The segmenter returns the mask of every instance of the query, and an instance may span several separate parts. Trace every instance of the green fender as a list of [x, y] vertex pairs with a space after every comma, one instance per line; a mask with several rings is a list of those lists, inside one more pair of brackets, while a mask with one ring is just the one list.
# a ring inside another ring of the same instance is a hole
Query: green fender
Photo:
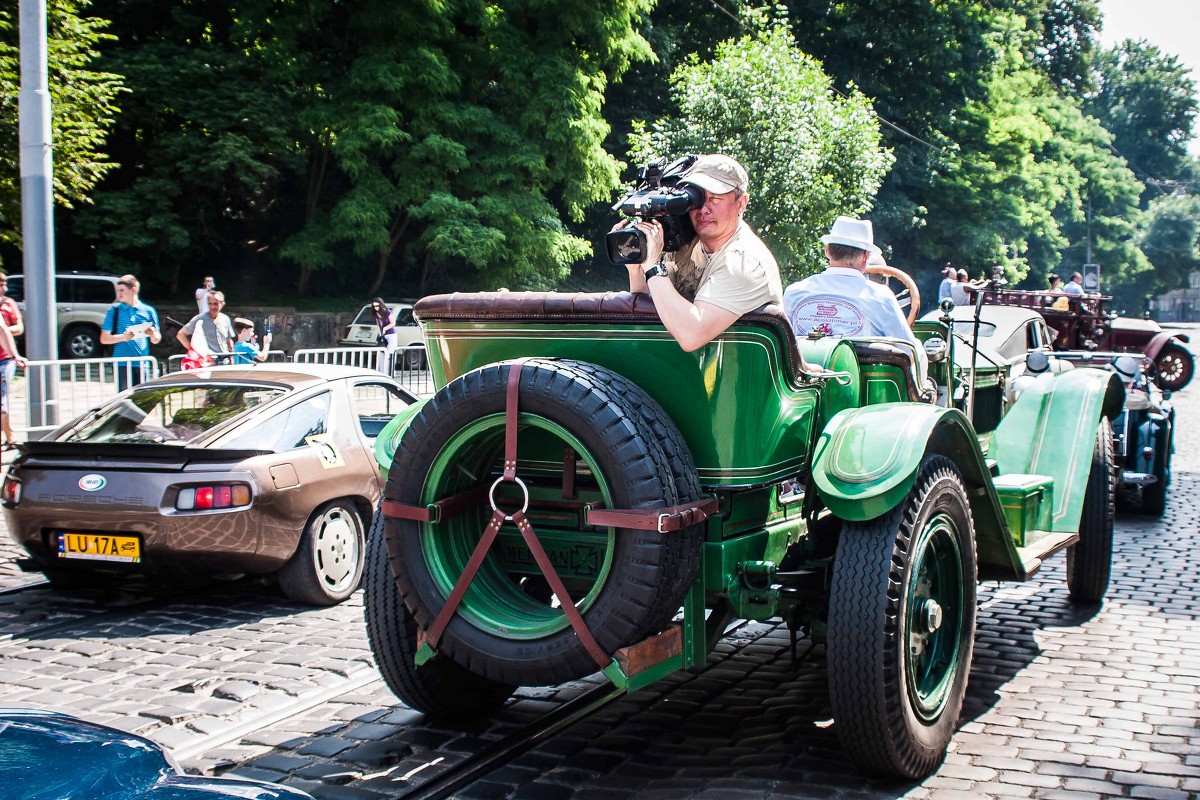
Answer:
[[974, 522], [978, 558], [981, 568], [987, 568], [997, 577], [1020, 577], [1025, 573], [976, 434], [962, 411], [919, 403], [889, 403], [845, 411], [835, 416], [825, 429], [817, 446], [812, 476], [819, 495], [831, 512], [843, 520], [864, 521], [878, 517], [898, 505], [912, 488], [921, 459], [929, 453], [946, 456], [957, 465], [966, 488]]
[[1051, 529], [1056, 532], [1077, 532], [1087, 480], [1091, 466], [1096, 430], [1102, 415], [1112, 419], [1121, 413], [1124, 400], [1124, 387], [1114, 372], [1091, 368], [1077, 368], [1058, 373], [1039, 376], [1021, 393], [996, 430], [989, 456], [996, 460], [1000, 474], [1038, 474], [1054, 478], [1054, 502]]
[[865, 521], [878, 517], [897, 505], [911, 489], [921, 460], [928, 451], [951, 457], [970, 484], [986, 485], [987, 468], [976, 437], [969, 423], [960, 411], [921, 403], [887, 403], [843, 411], [835, 415], [826, 426], [817, 445], [813, 476], [820, 498], [835, 515], [848, 521]]
[[376, 438], [374, 449], [375, 458], [380, 468], [382, 477], [386, 479], [400, 441], [413, 419], [429, 398], [425, 398], [413, 404], [397, 414], [384, 428]]

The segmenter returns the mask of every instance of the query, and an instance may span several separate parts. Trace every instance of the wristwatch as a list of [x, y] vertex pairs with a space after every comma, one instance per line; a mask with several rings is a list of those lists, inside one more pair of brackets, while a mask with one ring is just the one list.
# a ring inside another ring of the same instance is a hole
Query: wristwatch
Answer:
[[644, 277], [647, 282], [652, 278], [659, 276], [668, 277], [669, 273], [665, 264], [661, 259], [644, 271]]

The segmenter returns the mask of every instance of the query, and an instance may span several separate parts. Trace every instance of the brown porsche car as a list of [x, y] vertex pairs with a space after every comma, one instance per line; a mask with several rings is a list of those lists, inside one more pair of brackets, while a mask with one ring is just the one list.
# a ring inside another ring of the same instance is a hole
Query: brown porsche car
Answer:
[[23, 444], [0, 493], [10, 533], [29, 556], [20, 563], [26, 570], [43, 571], [52, 582], [93, 584], [131, 573], [161, 576], [183, 571], [222, 574], [277, 574], [280, 588], [289, 599], [317, 605], [337, 604], [357, 589], [364, 562], [366, 529], [381, 492], [381, 479], [373, 454], [374, 439], [385, 423], [416, 399], [391, 379], [370, 370], [326, 365], [280, 364], [175, 373], [143, 383], [52, 432], [43, 440]]

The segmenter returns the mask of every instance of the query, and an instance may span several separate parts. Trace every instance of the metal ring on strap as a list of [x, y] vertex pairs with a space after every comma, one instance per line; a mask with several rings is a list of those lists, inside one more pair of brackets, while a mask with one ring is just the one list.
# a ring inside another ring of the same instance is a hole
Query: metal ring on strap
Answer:
[[[530, 499], [530, 495], [526, 484], [518, 477], [514, 475], [511, 479], [507, 479], [503, 476], [497, 479], [491, 486], [489, 490], [489, 502], [493, 510], [497, 512], [501, 511], [496, 502], [494, 493], [497, 486], [501, 483], [510, 480], [518, 485], [524, 493], [524, 502], [519, 513], [523, 514], [528, 510]], [[515, 517], [505, 514], [504, 521], [512, 521]]]

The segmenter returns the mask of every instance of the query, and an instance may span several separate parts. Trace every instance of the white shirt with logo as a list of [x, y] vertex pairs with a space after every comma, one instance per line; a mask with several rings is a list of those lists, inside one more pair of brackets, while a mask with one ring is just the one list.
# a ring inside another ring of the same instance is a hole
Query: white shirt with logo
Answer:
[[804, 337], [815, 328], [828, 335], [843, 337], [880, 336], [915, 340], [894, 294], [886, 286], [869, 281], [863, 273], [851, 268], [828, 267], [825, 271], [792, 284], [784, 292], [784, 309], [797, 337]]
[[912, 332], [894, 294], [887, 286], [873, 282], [855, 268], [829, 267], [825, 271], [788, 286], [783, 295], [785, 312], [797, 338], [803, 338], [815, 329], [829, 336], [842, 337], [887, 337], [905, 340], [913, 345], [922, 381], [927, 372], [924, 349]]

